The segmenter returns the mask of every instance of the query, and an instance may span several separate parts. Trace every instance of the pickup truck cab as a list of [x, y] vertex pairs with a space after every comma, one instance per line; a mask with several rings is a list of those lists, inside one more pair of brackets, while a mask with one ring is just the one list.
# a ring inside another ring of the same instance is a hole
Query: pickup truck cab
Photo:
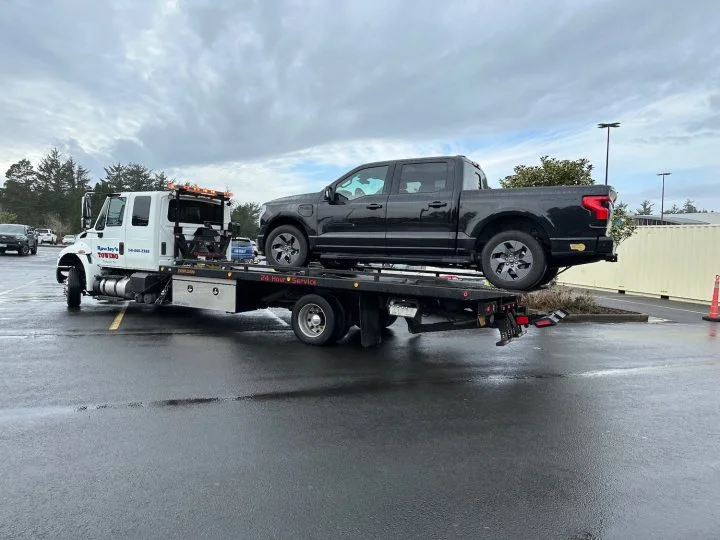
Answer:
[[461, 155], [367, 163], [355, 168], [328, 185], [322, 192], [286, 197], [267, 202], [262, 206], [258, 244], [270, 264], [276, 267], [302, 267], [314, 259], [330, 267], [347, 267], [360, 262], [391, 263], [478, 268], [494, 286], [514, 290], [531, 290], [552, 280], [560, 268], [604, 260], [616, 261], [615, 247], [609, 233], [616, 194], [613, 188], [604, 185], [501, 189], [489, 189], [485, 174], [478, 164]]

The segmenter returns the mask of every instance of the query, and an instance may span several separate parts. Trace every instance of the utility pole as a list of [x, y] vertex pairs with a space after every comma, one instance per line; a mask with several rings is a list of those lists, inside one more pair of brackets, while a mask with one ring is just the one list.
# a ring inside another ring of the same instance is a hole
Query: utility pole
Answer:
[[605, 185], [608, 185], [608, 175], [609, 153], [609, 146], [610, 128], [616, 128], [620, 126], [620, 122], [614, 122], [612, 123], [602, 123], [598, 124], [598, 128], [603, 129], [607, 129], [606, 159], [605, 176]]
[[662, 177], [662, 184], [661, 205], [661, 225], [664, 217], [664, 190], [665, 176], [671, 175], [673, 173], [668, 172], [664, 172], [662, 173], [658, 173], [657, 175]]

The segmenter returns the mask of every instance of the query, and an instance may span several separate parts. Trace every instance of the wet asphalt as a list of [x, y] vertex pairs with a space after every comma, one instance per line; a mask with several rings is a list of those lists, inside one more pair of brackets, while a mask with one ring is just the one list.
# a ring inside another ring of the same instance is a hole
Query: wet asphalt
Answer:
[[[400, 322], [389, 329], [379, 350], [361, 350], [357, 333], [330, 349], [300, 345], [290, 330], [286, 310], [270, 310], [234, 316], [184, 310], [85, 301], [79, 312], [68, 312], [52, 271], [57, 249], [44, 247], [36, 257], [0, 256], [0, 538], [551, 538], [555, 539], [720, 538], [720, 327], [683, 313], [682, 320], [650, 324], [568, 324], [531, 332], [506, 347], [496, 347], [494, 332], [470, 331], [411, 336]], [[116, 330], [109, 329], [125, 307], [125, 314]]]

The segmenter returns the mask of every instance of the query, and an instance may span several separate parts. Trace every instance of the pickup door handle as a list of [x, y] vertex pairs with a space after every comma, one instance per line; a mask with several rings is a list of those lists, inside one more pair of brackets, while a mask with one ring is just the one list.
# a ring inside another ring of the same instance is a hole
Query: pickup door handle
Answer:
[[375, 203], [371, 203], [366, 206], [367, 209], [376, 210], [376, 209], [380, 209], [384, 206], [381, 204]]
[[428, 207], [433, 208], [437, 208], [446, 207], [448, 203], [439, 201], [434, 201], [430, 203], [429, 202]]

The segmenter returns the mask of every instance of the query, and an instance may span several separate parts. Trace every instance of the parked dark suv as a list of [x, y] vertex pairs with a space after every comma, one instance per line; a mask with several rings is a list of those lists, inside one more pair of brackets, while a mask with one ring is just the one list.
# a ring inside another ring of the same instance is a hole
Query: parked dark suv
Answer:
[[38, 245], [38, 238], [34, 228], [28, 225], [16, 224], [0, 224], [0, 254], [5, 254], [6, 250], [15, 251], [21, 256], [37, 253]]

